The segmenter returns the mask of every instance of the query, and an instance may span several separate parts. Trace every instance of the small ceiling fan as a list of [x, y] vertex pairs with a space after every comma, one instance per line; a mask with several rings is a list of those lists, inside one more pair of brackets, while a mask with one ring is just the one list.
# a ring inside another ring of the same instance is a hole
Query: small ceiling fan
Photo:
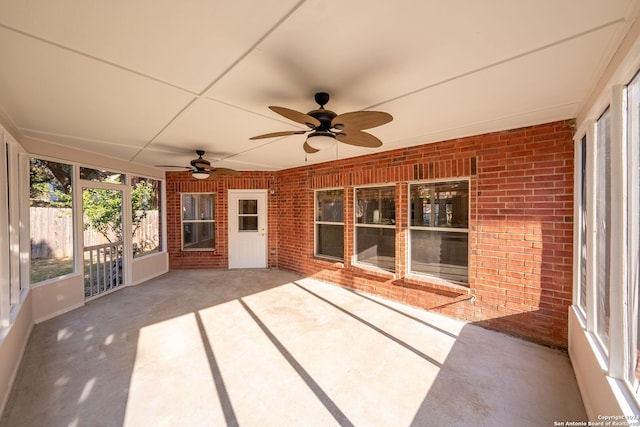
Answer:
[[190, 161], [190, 166], [159, 165], [156, 167], [165, 167], [187, 169], [191, 171], [194, 178], [199, 179], [207, 179], [211, 174], [215, 175], [222, 174], [239, 174], [239, 172], [233, 169], [212, 167], [211, 162], [203, 158], [205, 151], [203, 150], [196, 150], [197, 158]]
[[283, 131], [254, 136], [249, 139], [253, 140], [309, 133], [302, 148], [307, 153], [315, 153], [321, 148], [331, 145], [337, 141], [356, 146], [374, 148], [381, 146], [382, 142], [376, 137], [362, 130], [384, 125], [394, 119], [389, 113], [374, 111], [360, 111], [344, 113], [339, 115], [332, 111], [324, 108], [330, 98], [329, 94], [325, 92], [317, 92], [315, 96], [315, 101], [320, 107], [305, 114], [285, 107], [269, 106], [271, 110], [289, 119], [307, 126], [310, 130]]

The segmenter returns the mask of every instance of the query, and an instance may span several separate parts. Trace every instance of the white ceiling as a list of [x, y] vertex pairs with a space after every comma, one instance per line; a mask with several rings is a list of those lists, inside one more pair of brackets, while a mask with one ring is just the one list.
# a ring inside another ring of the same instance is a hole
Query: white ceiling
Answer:
[[[275, 170], [452, 138], [575, 117], [638, 13], [638, 0], [453, 0], [322, 0], [232, 1], [114, 0], [101, 2], [69, 0], [0, 0], [0, 109], [5, 121], [23, 138], [47, 141], [146, 165], [171, 164], [186, 165], [196, 149], [204, 149], [215, 166], [247, 170]], [[317, 108], [312, 95], [321, 90], [332, 94], [327, 108], [339, 113], [371, 109], [392, 113], [394, 121], [369, 131], [385, 143], [375, 150], [339, 144], [338, 148], [306, 156], [302, 149], [305, 135], [250, 141], [252, 135], [304, 128], [267, 109], [270, 104], [306, 112]]]

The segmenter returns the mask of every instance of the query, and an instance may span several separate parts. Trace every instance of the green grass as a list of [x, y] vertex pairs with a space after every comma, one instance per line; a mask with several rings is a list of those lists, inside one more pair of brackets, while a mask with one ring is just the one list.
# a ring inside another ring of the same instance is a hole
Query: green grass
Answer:
[[68, 274], [73, 272], [73, 259], [69, 257], [66, 258], [31, 259], [31, 263], [30, 273], [31, 279], [31, 283], [36, 283], [53, 278]]

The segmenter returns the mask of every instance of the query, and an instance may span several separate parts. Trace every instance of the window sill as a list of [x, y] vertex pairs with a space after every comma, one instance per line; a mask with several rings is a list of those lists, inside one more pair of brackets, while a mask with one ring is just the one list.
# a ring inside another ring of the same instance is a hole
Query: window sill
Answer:
[[146, 253], [142, 255], [134, 256], [132, 260], [134, 261], [134, 262], [138, 260], [145, 259], [158, 256], [161, 256], [167, 253], [166, 251], [154, 251], [156, 252], [152, 252]]
[[453, 282], [448, 281], [434, 277], [415, 274], [409, 274], [400, 281], [397, 281], [396, 285], [435, 293], [448, 295], [452, 297], [471, 294], [470, 287]]
[[608, 356], [594, 333], [586, 330], [584, 330], [587, 340], [596, 359], [603, 373], [609, 373], [609, 361]]
[[398, 277], [396, 275], [394, 272], [377, 267], [371, 265], [358, 263], [353, 263], [351, 268], [377, 277], [394, 280]]
[[51, 278], [34, 283], [30, 283], [29, 289], [34, 289], [40, 287], [67, 280], [76, 277], [82, 277], [84, 273], [76, 272], [72, 272], [67, 274]]
[[340, 259], [319, 255], [314, 255], [312, 258], [314, 261], [331, 264], [335, 267], [340, 268], [344, 268], [344, 261]]
[[16, 321], [16, 319], [22, 309], [24, 300], [26, 297], [27, 292], [28, 294], [28, 289], [25, 289], [21, 294], [20, 302], [15, 304], [11, 306], [10, 311], [10, 320], [9, 318], [10, 325], [13, 325]]

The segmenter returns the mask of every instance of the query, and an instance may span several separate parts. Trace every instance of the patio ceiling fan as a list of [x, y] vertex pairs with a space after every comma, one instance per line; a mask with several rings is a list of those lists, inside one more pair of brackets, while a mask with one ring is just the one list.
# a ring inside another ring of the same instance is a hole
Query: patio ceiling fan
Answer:
[[384, 125], [394, 119], [389, 113], [374, 111], [360, 111], [343, 113], [339, 115], [332, 111], [324, 108], [330, 98], [329, 94], [325, 92], [317, 92], [314, 98], [319, 107], [305, 114], [285, 107], [269, 106], [271, 110], [293, 121], [307, 126], [310, 130], [281, 131], [250, 137], [251, 140], [270, 138], [309, 133], [304, 143], [303, 148], [306, 153], [314, 153], [323, 148], [330, 147], [337, 141], [355, 146], [373, 148], [379, 147], [383, 144], [378, 138], [362, 130]]
[[205, 151], [203, 150], [196, 150], [197, 158], [190, 161], [190, 166], [161, 165], [157, 165], [157, 167], [176, 168], [187, 169], [191, 171], [194, 178], [199, 179], [207, 179], [210, 175], [229, 174], [237, 174], [241, 173], [233, 169], [213, 167], [210, 161], [203, 158]]

